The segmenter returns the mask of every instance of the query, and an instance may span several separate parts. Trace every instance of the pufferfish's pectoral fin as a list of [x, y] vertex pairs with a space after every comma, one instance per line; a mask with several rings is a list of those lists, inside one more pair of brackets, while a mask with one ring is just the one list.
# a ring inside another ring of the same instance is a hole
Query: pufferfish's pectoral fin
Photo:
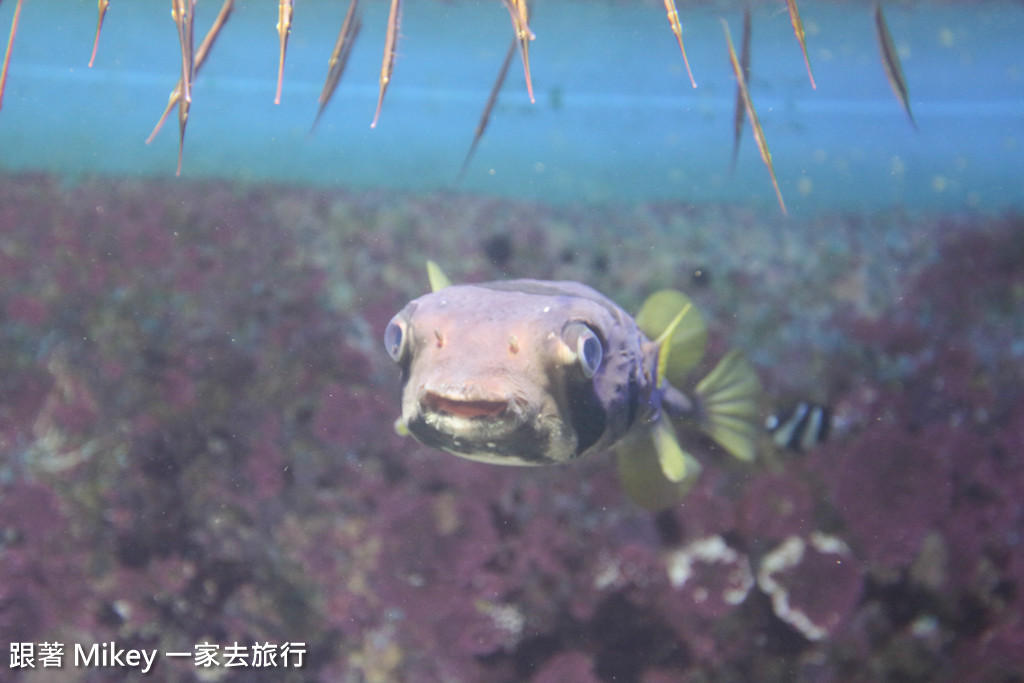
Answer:
[[395, 421], [393, 425], [394, 430], [397, 435], [403, 437], [408, 437], [411, 433], [408, 428], [402, 417], [398, 417]]
[[745, 461], [753, 460], [756, 449], [756, 442], [761, 431], [758, 406], [762, 386], [753, 367], [742, 352], [733, 349], [718, 364], [695, 388], [699, 406], [701, 427], [712, 439], [736, 457]]
[[433, 260], [428, 260], [426, 266], [429, 280], [432, 292], [436, 292], [451, 285], [450, 280], [440, 267]]
[[662, 510], [674, 504], [685, 495], [699, 476], [701, 466], [695, 458], [680, 447], [671, 424], [667, 420], [659, 419], [652, 430], [651, 439], [638, 439], [616, 449], [618, 466], [621, 484], [631, 499], [643, 508], [653, 511]]
[[657, 379], [659, 385], [667, 377], [670, 383], [680, 383], [687, 373], [702, 360], [707, 340], [707, 328], [701, 314], [686, 295], [676, 290], [666, 289], [653, 293], [644, 303], [635, 319], [638, 326], [648, 337], [660, 345]]

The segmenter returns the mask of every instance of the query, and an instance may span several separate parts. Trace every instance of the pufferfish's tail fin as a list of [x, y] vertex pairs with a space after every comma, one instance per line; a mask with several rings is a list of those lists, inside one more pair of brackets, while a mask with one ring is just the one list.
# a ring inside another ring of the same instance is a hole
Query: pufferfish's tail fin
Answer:
[[[753, 460], [761, 427], [758, 421], [758, 408], [761, 386], [753, 367], [740, 351], [732, 351], [725, 356], [695, 389], [698, 427], [737, 458], [746, 461]], [[629, 497], [640, 506], [653, 511], [664, 509], [676, 503], [687, 493], [699, 476], [701, 467], [697, 459], [680, 446], [670, 419], [664, 413], [652, 426], [650, 439], [636, 439], [616, 448], [620, 480]]]
[[[715, 441], [739, 459], [749, 461], [753, 459], [761, 427], [758, 421], [761, 386], [754, 369], [742, 353], [734, 350], [726, 355], [710, 373], [695, 388], [699, 426]], [[678, 386], [687, 373], [697, 365], [703, 357], [707, 336], [706, 326], [699, 312], [685, 294], [671, 289], [656, 292], [646, 300], [636, 318], [637, 326], [659, 346], [656, 382], [659, 387], [665, 379]], [[662, 464], [666, 464], [665, 449], [659, 449]], [[666, 478], [673, 479], [671, 469], [665, 469]]]
[[738, 459], [748, 462], [754, 460], [757, 439], [761, 431], [758, 406], [761, 393], [761, 384], [753, 367], [741, 351], [733, 350], [727, 354], [695, 388], [699, 425], [704, 432]]

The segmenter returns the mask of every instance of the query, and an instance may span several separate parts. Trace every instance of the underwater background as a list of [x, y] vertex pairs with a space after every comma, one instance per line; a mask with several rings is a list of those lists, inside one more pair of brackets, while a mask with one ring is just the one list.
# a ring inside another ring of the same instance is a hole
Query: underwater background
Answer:
[[[546, 1], [530, 7], [532, 105], [518, 52], [475, 154], [458, 177], [515, 24], [502, 4], [406, 0], [387, 96], [372, 131], [390, 3], [365, 2], [362, 28], [337, 93], [311, 133], [327, 63], [348, 3], [320, 0], [295, 3], [280, 105], [273, 105], [280, 54], [278, 3], [239, 2], [195, 81], [177, 178], [178, 108], [151, 144], [144, 144], [182, 70], [182, 49], [166, 3], [111, 2], [90, 70], [98, 6], [69, 0], [4, 0], [0, 22], [10, 55], [0, 117], [0, 622], [0, 681], [342, 681], [347, 682], [1024, 681], [1024, 50], [1024, 7], [1018, 2], [885, 2], [884, 11], [909, 89], [908, 111], [890, 88], [871, 2], [800, 2], [813, 87], [784, 1], [679, 5], [693, 89], [662, 3]], [[407, 301], [427, 291], [428, 257], [459, 283], [518, 277], [579, 280], [635, 312], [649, 293], [671, 286], [691, 295], [711, 327], [705, 371], [731, 347], [745, 350], [765, 384], [765, 416], [803, 401], [830, 409], [829, 437], [802, 450], [779, 446], [766, 430], [756, 463], [738, 463], [703, 439], [688, 444], [705, 466], [699, 482], [677, 506], [655, 515], [625, 497], [610, 456], [553, 468], [503, 468], [462, 460], [396, 435], [400, 374], [381, 345], [384, 326]], [[788, 211], [783, 214], [748, 122], [731, 172], [736, 88], [721, 18], [739, 47], [745, 6], [752, 12], [749, 89]], [[76, 662], [76, 647], [158, 651], [154, 667]], [[197, 2], [196, 44], [216, 15], [218, 3]], [[254, 652], [268, 643], [279, 656], [257, 667]]]

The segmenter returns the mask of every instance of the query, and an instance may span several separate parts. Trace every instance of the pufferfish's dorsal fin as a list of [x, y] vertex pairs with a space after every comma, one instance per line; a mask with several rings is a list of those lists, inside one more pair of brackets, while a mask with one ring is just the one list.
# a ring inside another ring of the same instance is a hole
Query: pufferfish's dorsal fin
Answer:
[[426, 264], [428, 276], [432, 292], [436, 292], [451, 285], [450, 280], [439, 266], [433, 260], [428, 260]]
[[620, 481], [628, 496], [641, 507], [653, 511], [662, 510], [674, 504], [687, 493], [699, 476], [702, 467], [695, 458], [680, 447], [671, 424], [666, 419], [660, 419], [654, 424], [650, 439], [636, 439], [616, 449]]
[[701, 428], [716, 442], [736, 457], [745, 461], [753, 460], [756, 449], [756, 441], [762, 429], [758, 419], [758, 404], [761, 393], [761, 384], [753, 367], [742, 352], [733, 349], [716, 366], [695, 388], [700, 416]]
[[670, 383], [679, 383], [702, 359], [707, 341], [707, 329], [701, 314], [686, 295], [676, 290], [666, 289], [654, 293], [645, 301], [635, 319], [642, 332], [661, 346], [656, 379], [659, 385], [667, 377]]

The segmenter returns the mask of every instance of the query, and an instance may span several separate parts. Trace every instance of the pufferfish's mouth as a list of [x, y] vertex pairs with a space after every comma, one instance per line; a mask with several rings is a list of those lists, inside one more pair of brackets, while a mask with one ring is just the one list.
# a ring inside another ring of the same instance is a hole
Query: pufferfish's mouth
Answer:
[[548, 460], [546, 456], [548, 435], [538, 431], [530, 410], [515, 398], [458, 396], [434, 391], [426, 391], [421, 394], [417, 411], [411, 416], [406, 425], [410, 432], [423, 443], [469, 459], [497, 464], [514, 465], [547, 464]]
[[428, 390], [422, 393], [419, 402], [419, 418], [424, 428], [440, 433], [438, 437], [463, 442], [492, 441], [505, 439], [523, 425], [526, 419], [522, 406], [514, 400], [500, 395], [483, 395], [461, 391], [448, 392]]
[[509, 404], [508, 400], [469, 400], [449, 398], [429, 391], [423, 402], [427, 411], [435, 414], [448, 415], [465, 418], [498, 418], [508, 410]]

